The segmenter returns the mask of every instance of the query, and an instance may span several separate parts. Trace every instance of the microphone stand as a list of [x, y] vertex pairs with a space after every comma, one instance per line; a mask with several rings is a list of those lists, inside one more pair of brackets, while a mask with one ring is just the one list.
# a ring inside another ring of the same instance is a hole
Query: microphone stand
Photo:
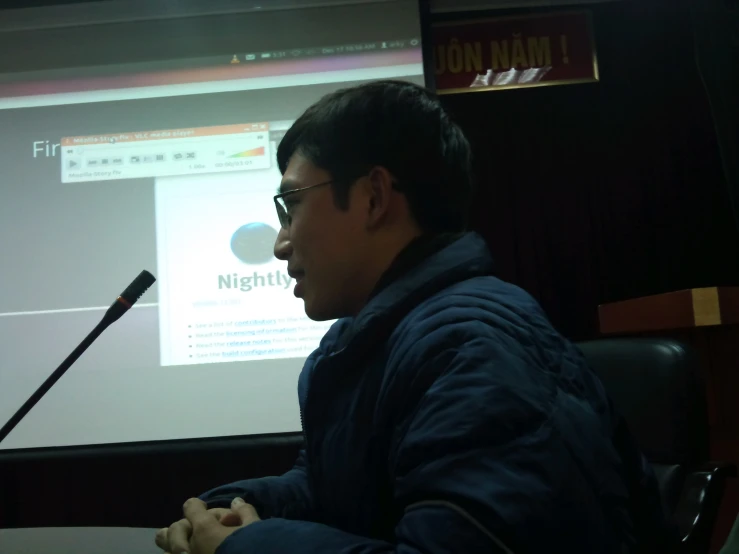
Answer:
[[111, 323], [104, 318], [97, 325], [77, 347], [38, 388], [3, 426], [0, 430], [0, 443], [12, 431], [25, 416], [90, 346]]
[[127, 312], [140, 297], [156, 280], [152, 274], [144, 270], [136, 278], [123, 292], [108, 309], [101, 320], [96, 326], [75, 349], [38, 388], [0, 429], [0, 442], [5, 439], [25, 416], [103, 332], [109, 326]]

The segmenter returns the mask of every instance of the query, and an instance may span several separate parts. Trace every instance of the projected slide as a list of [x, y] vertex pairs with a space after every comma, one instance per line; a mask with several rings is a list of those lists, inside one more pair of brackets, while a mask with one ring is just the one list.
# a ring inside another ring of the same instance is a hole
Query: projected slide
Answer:
[[287, 273], [286, 262], [274, 259], [273, 250], [279, 226], [272, 196], [281, 177], [275, 166], [269, 168], [199, 176], [160, 177], [156, 178], [156, 202], [158, 273], [160, 277], [159, 310], [162, 366], [299, 357], [306, 356], [315, 348], [331, 323], [313, 322], [305, 316], [303, 305], [293, 295], [294, 281]]
[[[293, 295], [294, 280], [287, 274], [285, 262], [275, 259], [272, 254], [277, 224], [272, 198], [273, 190], [259, 185], [274, 184], [275, 180], [259, 181], [265, 176], [237, 174], [227, 175], [228, 180], [239, 179], [243, 192], [229, 192], [228, 182], [222, 184], [220, 178], [204, 184], [199, 178], [157, 178], [157, 201], [158, 273], [167, 276], [160, 284], [159, 309], [162, 365], [169, 365], [306, 356], [314, 350], [329, 324], [312, 322], [305, 315], [303, 305]], [[189, 194], [191, 179], [201, 193]]]

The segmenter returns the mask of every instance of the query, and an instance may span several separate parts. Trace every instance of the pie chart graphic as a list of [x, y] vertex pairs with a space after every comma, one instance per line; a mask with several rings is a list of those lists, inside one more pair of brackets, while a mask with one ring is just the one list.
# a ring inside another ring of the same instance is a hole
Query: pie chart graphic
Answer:
[[278, 234], [276, 230], [267, 224], [259, 222], [254, 222], [242, 226], [235, 231], [232, 236], [230, 245], [233, 253], [243, 263], [256, 265], [269, 262], [274, 258], [273, 249]]

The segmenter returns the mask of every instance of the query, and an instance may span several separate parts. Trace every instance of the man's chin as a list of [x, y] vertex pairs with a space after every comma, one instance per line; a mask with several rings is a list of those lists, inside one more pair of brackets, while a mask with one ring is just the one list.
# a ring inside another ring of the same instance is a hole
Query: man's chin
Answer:
[[310, 312], [306, 309], [306, 316], [311, 320], [318, 322], [328, 321], [334, 319], [338, 319], [338, 318], [327, 316], [323, 314]]
[[339, 319], [343, 316], [336, 315], [336, 310], [326, 306], [315, 305], [317, 304], [308, 299], [304, 299], [304, 304], [306, 316], [310, 319], [317, 322], [329, 321]]

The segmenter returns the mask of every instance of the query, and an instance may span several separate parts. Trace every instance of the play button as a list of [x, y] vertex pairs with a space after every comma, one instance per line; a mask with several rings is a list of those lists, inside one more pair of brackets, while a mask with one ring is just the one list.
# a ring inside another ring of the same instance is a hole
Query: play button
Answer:
[[71, 160], [68, 160], [68, 169], [75, 169], [79, 168], [80, 164], [79, 161], [73, 159], [69, 159]]

